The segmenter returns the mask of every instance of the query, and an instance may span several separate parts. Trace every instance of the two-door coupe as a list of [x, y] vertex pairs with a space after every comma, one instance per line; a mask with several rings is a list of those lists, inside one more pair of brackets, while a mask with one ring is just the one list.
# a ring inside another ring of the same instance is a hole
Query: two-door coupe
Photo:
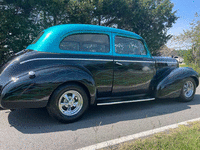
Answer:
[[161, 57], [152, 57], [144, 40], [137, 34], [127, 31], [113, 28], [91, 25], [70, 24], [72, 25], [60, 25], [49, 28], [40, 33], [33, 43], [24, 50], [18, 53], [9, 61], [0, 68], [0, 106], [7, 109], [28, 108], [33, 108], [46, 107], [50, 115], [62, 122], [74, 122], [82, 116], [89, 106], [94, 105], [104, 105], [153, 100], [165, 98], [176, 98], [185, 101], [191, 101], [194, 97], [196, 88], [199, 84], [198, 74], [191, 68], [179, 68], [177, 60], [171, 58]]

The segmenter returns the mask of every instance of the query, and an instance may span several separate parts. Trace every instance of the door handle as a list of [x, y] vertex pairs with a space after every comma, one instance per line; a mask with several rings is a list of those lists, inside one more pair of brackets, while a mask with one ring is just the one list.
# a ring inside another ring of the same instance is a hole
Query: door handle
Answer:
[[117, 65], [122, 66], [124, 64], [117, 62], [116, 63]]

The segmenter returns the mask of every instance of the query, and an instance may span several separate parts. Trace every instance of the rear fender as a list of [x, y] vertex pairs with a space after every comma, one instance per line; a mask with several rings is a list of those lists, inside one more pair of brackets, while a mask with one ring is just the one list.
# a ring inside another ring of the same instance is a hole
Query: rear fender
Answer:
[[[29, 78], [29, 74], [28, 73], [18, 77], [18, 79], [14, 81], [10, 81], [5, 87], [3, 87], [1, 95], [2, 106], [6, 108], [10, 108], [17, 103], [26, 102], [27, 105], [22, 107], [25, 108], [30, 108], [34, 107], [30, 105], [37, 101], [40, 106], [33, 106], [36, 107], [44, 107], [48, 104], [48, 99], [55, 89], [64, 83], [71, 82], [77, 82], [85, 86], [89, 92], [90, 100], [91, 105], [95, 102], [96, 91], [94, 79], [90, 73], [83, 69], [75, 66], [55, 66], [52, 68], [44, 68], [40, 70], [33, 70], [35, 73], [35, 78]], [[19, 104], [19, 108], [21, 107]]]

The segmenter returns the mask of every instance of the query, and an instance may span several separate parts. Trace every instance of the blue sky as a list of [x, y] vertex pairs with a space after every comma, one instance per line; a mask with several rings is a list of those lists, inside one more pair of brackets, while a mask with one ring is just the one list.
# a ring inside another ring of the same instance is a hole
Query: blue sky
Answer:
[[[177, 10], [177, 12], [176, 14], [179, 18], [173, 26], [168, 32], [168, 33], [173, 35], [177, 35], [184, 32], [182, 31], [190, 28], [190, 23], [194, 20], [195, 16], [194, 18], [196, 11], [199, 15], [200, 13], [200, 0], [172, 0], [170, 1], [175, 4], [174, 5], [173, 11]], [[169, 44], [171, 43], [170, 40], [167, 44], [168, 47], [173, 47], [173, 44]]]

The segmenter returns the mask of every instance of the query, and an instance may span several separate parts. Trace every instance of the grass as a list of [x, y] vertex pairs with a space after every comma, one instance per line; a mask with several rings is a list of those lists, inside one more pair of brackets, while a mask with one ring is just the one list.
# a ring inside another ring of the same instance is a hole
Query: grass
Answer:
[[195, 64], [188, 64], [190, 65], [184, 64], [179, 64], [180, 67], [190, 67], [194, 69], [194, 70], [200, 74], [200, 68], [199, 67], [194, 65]]
[[190, 67], [186, 64], [179, 64], [180, 67]]
[[168, 132], [163, 132], [146, 138], [140, 139], [133, 141], [121, 144], [112, 148], [108, 148], [106, 149], [119, 150], [196, 150], [200, 149], [200, 121], [197, 122], [189, 123], [190, 124], [186, 126], [184, 125], [180, 125], [178, 128], [169, 130]]

